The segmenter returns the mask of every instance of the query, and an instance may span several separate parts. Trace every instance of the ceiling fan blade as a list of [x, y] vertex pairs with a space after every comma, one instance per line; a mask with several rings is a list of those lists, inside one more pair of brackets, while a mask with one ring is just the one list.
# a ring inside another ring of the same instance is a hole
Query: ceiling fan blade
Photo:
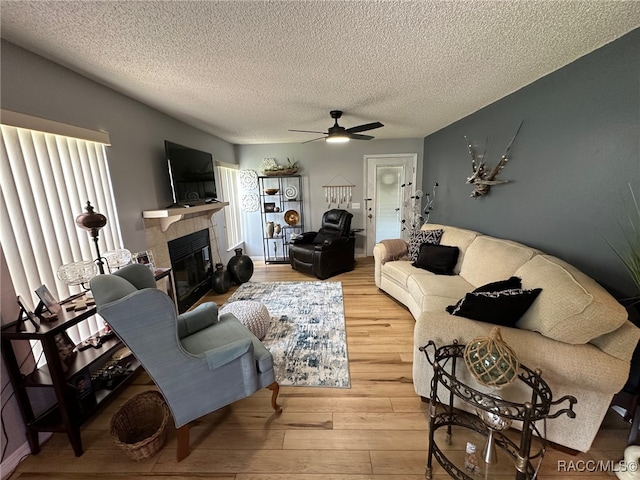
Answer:
[[350, 139], [361, 140], [370, 140], [376, 138], [374, 137], [369, 135], [365, 135], [349, 133], [348, 135]]
[[[303, 142], [300, 142], [303, 144], [308, 143], [319, 140], [327, 138], [325, 137], [320, 137], [318, 138], [317, 138]], [[321, 133], [323, 132], [319, 132], [317, 133]]]
[[347, 133], [355, 133], [362, 132], [382, 127], [384, 126], [382, 123], [378, 122], [374, 122], [366, 124], [365, 124], [345, 129]]
[[293, 132], [297, 132], [312, 133], [326, 134], [326, 132], [316, 131], [299, 130], [295, 130], [291, 129], [287, 131]]

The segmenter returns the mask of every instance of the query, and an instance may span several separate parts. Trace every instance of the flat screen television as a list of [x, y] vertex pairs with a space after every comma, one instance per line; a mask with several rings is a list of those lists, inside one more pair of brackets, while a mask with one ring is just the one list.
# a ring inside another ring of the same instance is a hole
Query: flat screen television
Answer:
[[214, 171], [214, 164], [212, 154], [170, 142], [165, 140], [165, 149], [174, 204], [196, 204], [205, 202], [209, 203], [219, 201]]

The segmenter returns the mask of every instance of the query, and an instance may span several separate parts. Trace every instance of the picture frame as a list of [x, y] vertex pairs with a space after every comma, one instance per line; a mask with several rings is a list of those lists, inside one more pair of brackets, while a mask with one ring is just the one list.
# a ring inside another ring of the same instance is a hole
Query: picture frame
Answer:
[[88, 396], [93, 393], [92, 383], [89, 371], [85, 369], [78, 374], [72, 377], [70, 384], [76, 391], [78, 398], [82, 399]]
[[43, 284], [34, 291], [40, 300], [39, 304], [36, 308], [35, 314], [41, 317], [43, 316], [42, 310], [45, 309], [50, 313], [49, 317], [53, 317], [52, 319], [56, 317], [61, 308], [59, 301], [58, 301], [44, 284]]
[[275, 202], [265, 202], [263, 206], [264, 206], [264, 212], [267, 213], [271, 213], [275, 212], [276, 205]]
[[79, 409], [82, 414], [84, 415], [90, 412], [96, 406], [96, 400], [90, 372], [86, 369], [75, 375], [74, 375], [68, 385], [75, 390]]
[[31, 323], [37, 332], [40, 328], [40, 324], [39, 319], [35, 314], [32, 309], [30, 304], [22, 297], [19, 294], [16, 299], [20, 309], [16, 323], [16, 331], [20, 332], [25, 330], [26, 328], [24, 324], [28, 319]]
[[145, 251], [137, 252], [132, 255], [132, 261], [135, 263], [146, 264], [149, 268], [153, 268], [154, 262], [153, 252], [150, 249]]
[[62, 331], [54, 336], [55, 343], [56, 345], [61, 362], [63, 370], [66, 373], [68, 370], [68, 366], [75, 358], [77, 354], [76, 346], [69, 336], [66, 331]]

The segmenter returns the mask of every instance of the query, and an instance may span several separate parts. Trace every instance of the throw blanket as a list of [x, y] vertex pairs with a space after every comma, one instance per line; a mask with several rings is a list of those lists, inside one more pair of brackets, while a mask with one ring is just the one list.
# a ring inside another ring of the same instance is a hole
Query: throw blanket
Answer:
[[385, 257], [381, 261], [381, 265], [389, 261], [404, 259], [408, 252], [408, 245], [404, 240], [400, 239], [388, 239], [380, 241], [386, 247], [386, 253]]

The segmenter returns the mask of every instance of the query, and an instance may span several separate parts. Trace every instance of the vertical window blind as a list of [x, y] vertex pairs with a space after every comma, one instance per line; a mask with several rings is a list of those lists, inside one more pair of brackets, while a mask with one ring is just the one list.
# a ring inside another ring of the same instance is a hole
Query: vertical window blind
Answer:
[[237, 165], [219, 163], [217, 167], [221, 183], [223, 200], [230, 204], [224, 209], [225, 217], [227, 242], [228, 250], [233, 249], [243, 242], [242, 228], [240, 208], [238, 203], [239, 194], [237, 181], [238, 175], [237, 176], [238, 169]]
[[[89, 200], [96, 211], [108, 217], [107, 225], [99, 231], [99, 244], [101, 252], [122, 248], [122, 238], [110, 180], [105, 144], [1, 124], [0, 151], [0, 185], [2, 200], [0, 207], [1, 225], [0, 238], [11, 277], [17, 294], [35, 302], [34, 290], [43, 284], [60, 300], [80, 291], [80, 287], [69, 287], [57, 278], [56, 271], [62, 264], [95, 259], [95, 247], [89, 233], [76, 225], [75, 218], [83, 212]], [[104, 323], [97, 316], [67, 331], [74, 342], [78, 343], [103, 327]]]

